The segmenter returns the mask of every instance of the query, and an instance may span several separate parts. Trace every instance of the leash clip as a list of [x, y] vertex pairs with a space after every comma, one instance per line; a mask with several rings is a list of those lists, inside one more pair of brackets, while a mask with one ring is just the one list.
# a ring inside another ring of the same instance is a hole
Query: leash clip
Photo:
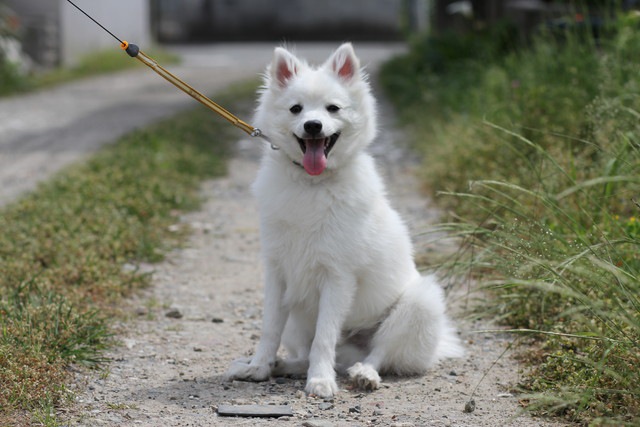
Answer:
[[251, 137], [260, 137], [270, 144], [271, 149], [275, 151], [280, 150], [280, 148], [273, 144], [267, 136], [263, 134], [261, 130], [258, 128], [253, 128], [250, 134]]

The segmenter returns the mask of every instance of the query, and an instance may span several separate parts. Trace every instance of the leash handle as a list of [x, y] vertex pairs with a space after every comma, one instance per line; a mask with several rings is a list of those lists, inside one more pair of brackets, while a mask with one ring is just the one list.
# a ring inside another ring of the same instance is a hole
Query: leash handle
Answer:
[[224, 108], [207, 97], [160, 65], [158, 62], [140, 50], [137, 45], [128, 43], [126, 40], [121, 43], [121, 48], [126, 51], [129, 56], [137, 59], [173, 85], [184, 92], [234, 125], [253, 137], [265, 137], [259, 129], [252, 126], [240, 119]]

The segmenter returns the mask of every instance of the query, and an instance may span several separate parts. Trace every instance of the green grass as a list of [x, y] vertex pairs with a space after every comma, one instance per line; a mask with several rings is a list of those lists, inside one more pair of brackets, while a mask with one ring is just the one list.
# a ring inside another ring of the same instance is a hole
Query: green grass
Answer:
[[[82, 56], [75, 66], [67, 68], [59, 68], [26, 76], [20, 75], [12, 64], [0, 62], [0, 97], [46, 88], [55, 85], [87, 77], [130, 69], [142, 66], [140, 62], [130, 57], [117, 46], [112, 49], [99, 51]], [[177, 62], [178, 58], [174, 55], [162, 50], [152, 49], [147, 53], [163, 65]]]
[[28, 90], [30, 83], [28, 77], [21, 74], [16, 65], [5, 61], [0, 56], [0, 97]]
[[640, 35], [637, 22], [628, 17], [598, 45], [583, 34], [571, 32], [558, 37], [540, 34], [528, 47], [505, 46], [500, 32], [462, 39], [416, 40], [409, 55], [385, 65], [383, 81], [413, 132], [416, 148], [425, 157], [422, 178], [438, 204], [449, 211], [449, 220], [438, 228], [460, 237], [461, 250], [442, 264], [442, 271], [456, 277], [471, 277], [494, 294], [493, 306], [485, 313], [532, 339], [524, 357], [534, 368], [520, 386], [528, 396], [530, 409], [590, 425], [637, 425], [640, 421], [640, 179]]
[[[110, 321], [124, 297], [149, 284], [151, 276], [123, 266], [161, 260], [168, 249], [180, 243], [186, 232], [171, 232], [169, 226], [178, 222], [182, 212], [198, 208], [201, 201], [197, 191], [203, 179], [224, 174], [229, 141], [240, 136], [240, 132], [202, 107], [197, 108], [144, 130], [136, 131], [98, 153], [87, 162], [72, 167], [0, 212], [0, 375], [0, 426], [17, 422], [25, 411], [36, 418], [49, 417], [50, 409], [62, 401], [68, 394], [64, 385], [68, 376], [67, 365], [74, 363], [93, 365], [101, 361], [101, 351], [110, 344]], [[216, 99], [242, 116], [247, 113], [255, 84], [234, 88]]]

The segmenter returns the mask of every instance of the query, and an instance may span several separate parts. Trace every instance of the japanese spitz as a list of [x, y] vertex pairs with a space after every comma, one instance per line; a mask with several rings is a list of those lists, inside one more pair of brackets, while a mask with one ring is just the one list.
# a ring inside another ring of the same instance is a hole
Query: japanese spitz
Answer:
[[[354, 386], [370, 390], [378, 388], [381, 381], [379, 373], [407, 375], [422, 374], [440, 358], [461, 356], [462, 347], [445, 313], [443, 293], [433, 276], [421, 276], [415, 266], [408, 229], [387, 199], [384, 185], [371, 156], [365, 151], [376, 135], [376, 107], [368, 82], [351, 45], [342, 44], [321, 67], [313, 68], [283, 48], [276, 48], [259, 101], [255, 122], [279, 149], [265, 152], [253, 189], [259, 205], [262, 247], [265, 271], [265, 292], [262, 334], [254, 356], [234, 361], [227, 373], [227, 379], [266, 381], [272, 376], [307, 376], [306, 393], [328, 398], [337, 392], [336, 371], [346, 373]], [[282, 360], [276, 356], [282, 341], [288, 357]]]

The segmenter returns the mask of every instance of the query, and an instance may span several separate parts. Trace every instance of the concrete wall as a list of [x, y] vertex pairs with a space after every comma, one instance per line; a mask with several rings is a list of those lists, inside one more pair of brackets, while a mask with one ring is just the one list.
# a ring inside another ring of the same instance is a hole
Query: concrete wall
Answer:
[[[4, 0], [19, 16], [23, 27], [22, 34], [23, 49], [37, 63], [45, 67], [60, 65], [74, 65], [79, 57], [95, 50], [118, 48], [118, 43], [110, 36], [65, 0]], [[72, 0], [79, 6], [119, 37], [142, 46], [148, 46], [151, 40], [150, 31], [150, 21], [149, 0]]]
[[[137, 44], [143, 49], [148, 48], [151, 41], [150, 30], [150, 13], [148, 0], [73, 0], [77, 5], [121, 39]], [[95, 50], [114, 49], [119, 49], [118, 42], [66, 1], [58, 0], [60, 23], [61, 56], [63, 65], [73, 65], [82, 55]]]

